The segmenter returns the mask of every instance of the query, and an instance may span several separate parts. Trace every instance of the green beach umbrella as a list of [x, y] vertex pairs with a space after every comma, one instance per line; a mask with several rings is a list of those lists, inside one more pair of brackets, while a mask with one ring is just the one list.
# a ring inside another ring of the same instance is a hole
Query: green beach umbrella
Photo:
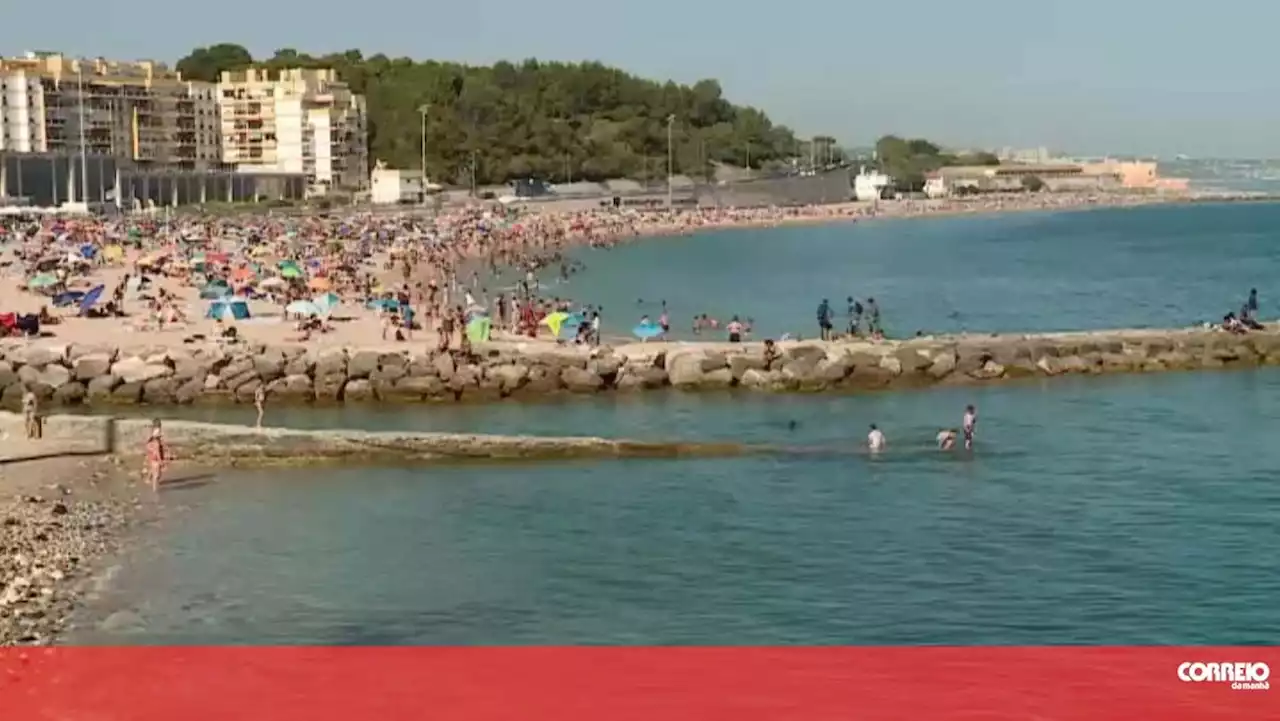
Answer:
[[471, 342], [476, 343], [485, 342], [489, 341], [491, 334], [491, 319], [481, 316], [475, 318], [469, 322], [466, 328], [467, 337]]
[[26, 283], [27, 287], [31, 289], [47, 288], [55, 285], [59, 282], [56, 276], [50, 273], [41, 273], [29, 278]]

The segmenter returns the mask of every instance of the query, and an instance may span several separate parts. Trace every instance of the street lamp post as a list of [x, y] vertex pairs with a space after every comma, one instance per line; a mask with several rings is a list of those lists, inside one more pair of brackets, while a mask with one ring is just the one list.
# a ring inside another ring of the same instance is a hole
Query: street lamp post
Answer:
[[673, 208], [673, 171], [674, 167], [673, 160], [673, 127], [676, 116], [672, 114], [667, 117], [667, 137], [668, 153], [667, 176], [667, 206], [669, 210]]
[[426, 132], [427, 126], [427, 118], [430, 107], [429, 103], [419, 106], [418, 111], [421, 115], [421, 201], [424, 206], [427, 201], [427, 170], [426, 166], [427, 148]]
[[80, 180], [81, 202], [85, 204], [87, 209], [88, 199], [87, 158], [85, 124], [84, 89], [82, 60], [77, 60], [77, 78], [78, 90], [79, 138], [81, 167], [80, 172]]

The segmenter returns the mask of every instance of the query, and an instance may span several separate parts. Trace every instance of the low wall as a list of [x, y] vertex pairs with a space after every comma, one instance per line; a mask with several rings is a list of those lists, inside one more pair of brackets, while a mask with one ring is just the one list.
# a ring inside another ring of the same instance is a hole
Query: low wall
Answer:
[[761, 343], [651, 343], [596, 349], [540, 343], [485, 345], [468, 357], [422, 352], [420, 347], [365, 349], [245, 346], [230, 349], [215, 345], [136, 349], [41, 344], [0, 347], [0, 405], [17, 409], [25, 385], [53, 405], [184, 404], [199, 402], [251, 402], [258, 388], [265, 387], [270, 403], [474, 401], [673, 388], [688, 390], [742, 388], [763, 391], [849, 391], [948, 384], [986, 383], [1015, 378], [1200, 369], [1280, 364], [1280, 332], [1270, 331], [1238, 335], [1206, 330], [1135, 330], [1053, 334], [934, 337], [888, 342], [779, 342], [780, 356], [766, 362]]
[[[519, 460], [640, 457], [727, 456], [750, 452], [749, 447], [732, 443], [647, 442], [586, 437], [507, 436], [474, 434], [350, 431], [346, 430], [297, 430], [285, 428], [256, 428], [236, 425], [166, 420], [163, 425], [166, 442], [178, 460], [223, 466], [281, 463], [295, 465], [328, 461], [368, 461]], [[151, 420], [95, 416], [46, 415], [43, 438], [28, 445], [45, 449], [49, 454], [98, 452], [102, 454], [140, 455], [153, 426]], [[24, 431], [22, 416], [0, 411], [0, 433], [7, 438], [21, 438]]]

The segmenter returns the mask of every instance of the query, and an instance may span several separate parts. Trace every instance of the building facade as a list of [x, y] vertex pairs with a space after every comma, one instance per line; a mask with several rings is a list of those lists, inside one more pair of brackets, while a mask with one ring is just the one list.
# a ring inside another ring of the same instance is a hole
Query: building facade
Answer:
[[22, 57], [0, 59], [0, 80], [4, 87], [5, 134], [0, 149], [22, 152], [79, 153], [127, 158], [141, 164], [163, 164], [186, 170], [214, 169], [220, 166], [218, 109], [214, 84], [186, 81], [162, 64], [149, 61], [129, 62], [73, 59], [56, 53], [28, 53]]
[[277, 71], [250, 68], [242, 71], [224, 72], [218, 85], [223, 160], [243, 173], [300, 173], [306, 176], [311, 195], [324, 195], [334, 190], [363, 191], [369, 187], [367, 139], [367, 116], [364, 98], [351, 92], [332, 69], [286, 69]]

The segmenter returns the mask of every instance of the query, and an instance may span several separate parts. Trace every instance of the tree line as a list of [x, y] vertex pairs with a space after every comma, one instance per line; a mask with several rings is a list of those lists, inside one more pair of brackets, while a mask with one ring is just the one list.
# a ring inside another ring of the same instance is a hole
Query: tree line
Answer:
[[215, 82], [222, 71], [248, 68], [331, 67], [355, 92], [366, 96], [370, 158], [398, 168], [418, 168], [422, 163], [422, 110], [426, 115], [426, 170], [431, 179], [462, 185], [499, 183], [521, 178], [538, 178], [558, 182], [626, 177], [641, 180], [659, 180], [667, 175], [669, 132], [674, 173], [709, 179], [717, 163], [760, 169], [810, 161], [810, 157], [839, 160], [833, 137], [801, 141], [786, 126], [775, 124], [761, 110], [728, 102], [717, 80], [702, 80], [691, 85], [647, 80], [597, 62], [570, 63], [529, 60], [481, 66], [375, 55], [367, 58], [357, 49], [318, 57], [284, 48], [267, 59], [256, 59], [241, 45], [226, 43], [197, 48], [178, 62], [176, 68], [187, 79]]
[[969, 154], [959, 154], [949, 153], [930, 141], [918, 138], [910, 139], [889, 135], [879, 138], [875, 146], [877, 167], [893, 179], [898, 189], [904, 191], [918, 191], [923, 189], [927, 174], [943, 167], [956, 166], [999, 165], [1000, 161], [994, 154], [987, 152], [977, 152]]

